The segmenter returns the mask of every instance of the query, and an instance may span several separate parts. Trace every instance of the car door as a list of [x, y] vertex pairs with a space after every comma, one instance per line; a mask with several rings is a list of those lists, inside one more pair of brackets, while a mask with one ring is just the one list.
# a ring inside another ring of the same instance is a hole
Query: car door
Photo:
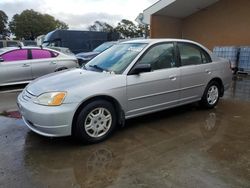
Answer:
[[1, 55], [2, 60], [4, 61], [0, 63], [0, 85], [11, 84], [15, 83], [16, 82], [21, 82], [28, 81], [32, 79], [31, 69], [31, 65], [28, 59], [28, 50], [26, 49], [18, 49], [10, 51], [9, 51]]
[[51, 73], [55, 71], [57, 67], [57, 62], [55, 61], [55, 57], [56, 55], [51, 51], [44, 49], [31, 49], [32, 63], [32, 75], [33, 79], [37, 78], [44, 75]]
[[152, 69], [151, 72], [147, 72], [136, 75], [127, 75], [127, 109], [126, 116], [130, 117], [155, 111], [169, 107], [174, 106], [178, 104], [179, 96], [179, 90], [180, 74], [176, 59], [175, 52], [174, 43], [162, 43], [153, 46], [146, 51], [136, 64], [150, 64]]
[[180, 72], [181, 79], [180, 83], [181, 91], [181, 103], [187, 103], [199, 100], [202, 96], [207, 83], [210, 80], [211, 74], [210, 64], [211, 60], [210, 56], [200, 47], [194, 44], [182, 42], [177, 43], [177, 44], [179, 52], [179, 58], [181, 63]]

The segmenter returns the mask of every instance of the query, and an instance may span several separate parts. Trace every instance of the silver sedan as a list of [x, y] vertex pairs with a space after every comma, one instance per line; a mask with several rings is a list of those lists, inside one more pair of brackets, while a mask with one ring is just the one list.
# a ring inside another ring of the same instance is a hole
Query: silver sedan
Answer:
[[27, 83], [34, 79], [47, 74], [58, 71], [70, 68], [79, 67], [77, 60], [74, 56], [70, 56], [54, 50], [50, 49], [35, 47], [12, 47], [10, 48], [4, 48], [0, 49], [0, 86], [19, 84]]
[[115, 45], [99, 55], [86, 64], [82, 69], [78, 69], [56, 73], [40, 78], [30, 83], [18, 97], [18, 104], [24, 121], [29, 128], [35, 132], [42, 135], [52, 137], [65, 136], [72, 135], [82, 141], [85, 142], [95, 143], [103, 140], [110, 136], [117, 126], [124, 125], [125, 120], [131, 118], [198, 101], [203, 107], [212, 108], [218, 103], [219, 98], [223, 96], [224, 90], [228, 88], [232, 78], [229, 62], [227, 60], [214, 57], [208, 49], [197, 43], [186, 40], [162, 39], [147, 39], [125, 42]]

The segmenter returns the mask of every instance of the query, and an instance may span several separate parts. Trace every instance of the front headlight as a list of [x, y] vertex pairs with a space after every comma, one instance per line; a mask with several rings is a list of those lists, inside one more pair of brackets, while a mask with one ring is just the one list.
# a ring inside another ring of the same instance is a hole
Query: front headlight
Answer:
[[65, 92], [47, 92], [49, 93], [44, 93], [38, 96], [33, 102], [37, 104], [49, 106], [57, 106], [61, 105], [66, 96], [67, 93]]

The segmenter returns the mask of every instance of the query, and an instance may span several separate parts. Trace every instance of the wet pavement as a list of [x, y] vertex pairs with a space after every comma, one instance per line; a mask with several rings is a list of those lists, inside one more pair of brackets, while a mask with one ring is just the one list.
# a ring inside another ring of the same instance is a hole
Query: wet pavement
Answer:
[[233, 83], [231, 88], [220, 101], [217, 107], [211, 110], [202, 110], [194, 104], [141, 117], [126, 121], [126, 127], [119, 130], [108, 140], [102, 143], [94, 145], [80, 145], [70, 137], [53, 139], [40, 136], [30, 131], [20, 119], [0, 117], [0, 187], [81, 187], [85, 188], [112, 187], [126, 188], [141, 187], [160, 187], [211, 188], [244, 188], [250, 187], [250, 79], [248, 77], [239, 79]]
[[0, 114], [4, 113], [8, 111], [18, 110], [17, 109], [16, 99], [18, 95], [23, 89], [27, 84], [21, 84], [23, 85], [7, 86], [1, 86], [0, 89]]

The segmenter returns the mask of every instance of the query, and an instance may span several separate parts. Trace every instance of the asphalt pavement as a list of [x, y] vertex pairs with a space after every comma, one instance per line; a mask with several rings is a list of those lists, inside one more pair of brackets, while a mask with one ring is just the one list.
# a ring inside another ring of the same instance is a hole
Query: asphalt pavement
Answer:
[[[250, 182], [250, 96], [250, 79], [246, 77], [237, 79], [221, 100], [216, 108], [211, 110], [203, 110], [193, 104], [144, 116], [126, 121], [125, 128], [117, 130], [113, 136], [105, 142], [93, 145], [81, 145], [70, 137], [58, 138], [48, 138], [40, 136], [30, 131], [24, 124], [22, 120], [0, 116], [0, 187], [36, 188], [49, 187], [102, 188], [106, 187], [113, 188], [148, 188], [178, 187], [193, 188], [249, 188]], [[14, 100], [16, 96], [11, 94], [7, 96]], [[5, 94], [1, 94], [1, 106]]]
[[17, 110], [17, 106], [16, 101], [17, 97], [19, 94], [23, 89], [26, 85], [14, 85], [16, 86], [0, 87], [0, 114], [10, 111], [15, 111]]

